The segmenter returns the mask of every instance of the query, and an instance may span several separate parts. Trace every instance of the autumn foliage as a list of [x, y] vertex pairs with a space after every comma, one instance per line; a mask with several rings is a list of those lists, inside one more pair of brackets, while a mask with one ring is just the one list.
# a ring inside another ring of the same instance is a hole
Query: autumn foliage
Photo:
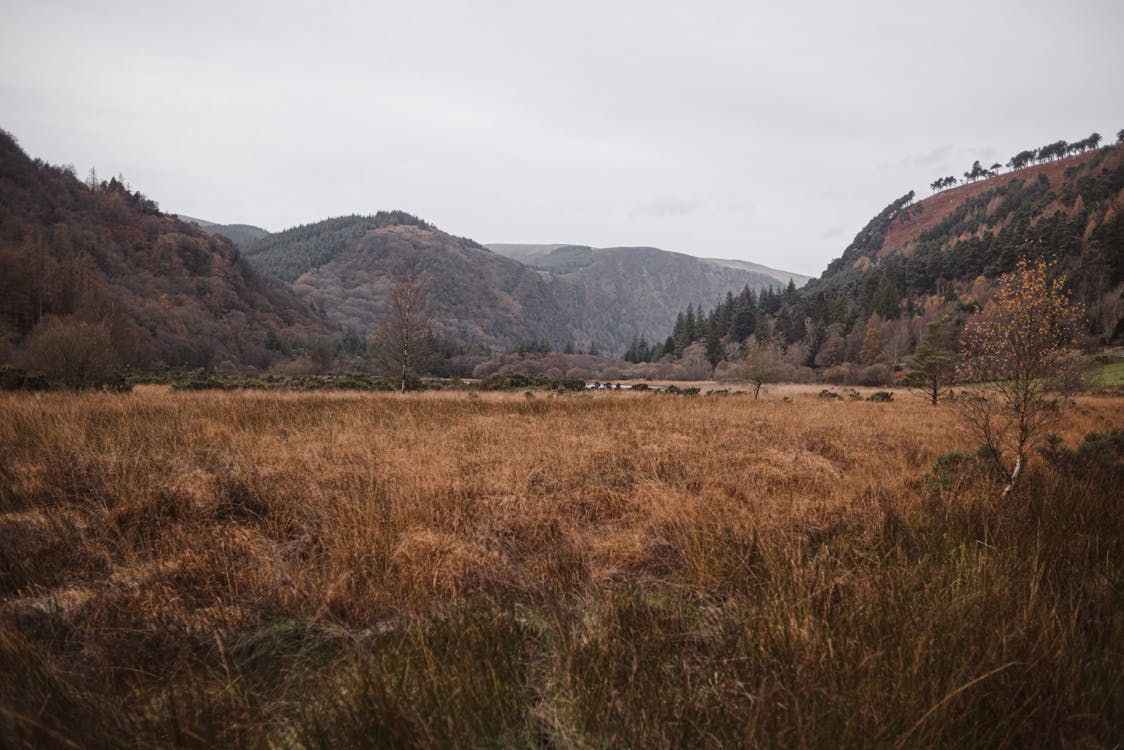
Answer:
[[967, 325], [963, 336], [964, 355], [957, 373], [961, 379], [982, 384], [980, 390], [963, 400], [963, 412], [970, 431], [983, 442], [1010, 480], [1006, 491], [1012, 490], [1031, 452], [1058, 420], [1064, 401], [1058, 395], [1059, 387], [1070, 381], [1069, 373], [1076, 365], [1075, 353], [1079, 344], [1080, 311], [1070, 301], [1063, 274], [1051, 277], [1049, 266], [1043, 261], [1019, 261], [1014, 271], [1001, 277], [992, 298], [981, 317]]

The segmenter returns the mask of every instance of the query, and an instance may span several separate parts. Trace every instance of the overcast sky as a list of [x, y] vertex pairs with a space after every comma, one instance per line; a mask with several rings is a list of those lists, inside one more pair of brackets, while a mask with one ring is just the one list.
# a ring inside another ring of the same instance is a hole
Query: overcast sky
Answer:
[[703, 256], [740, 258], [817, 276], [873, 214], [911, 188], [926, 196], [931, 180], [1059, 139], [1075, 141], [1096, 130], [1110, 142], [1124, 125], [1124, 4], [1121, 0], [904, 3], [897, 2], [463, 2], [132, 2], [0, 0], [0, 127], [12, 132], [30, 155], [107, 177], [119, 173], [167, 210], [223, 223], [253, 223], [273, 231], [335, 215], [400, 208], [477, 241], [653, 246]]

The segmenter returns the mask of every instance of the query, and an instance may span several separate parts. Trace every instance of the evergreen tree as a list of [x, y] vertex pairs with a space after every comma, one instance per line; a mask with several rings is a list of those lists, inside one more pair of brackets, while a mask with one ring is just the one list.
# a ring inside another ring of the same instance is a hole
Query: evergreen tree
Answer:
[[884, 275], [872, 300], [871, 307], [872, 311], [878, 313], [884, 320], [898, 320], [901, 314], [899, 298], [895, 286], [888, 276]]
[[954, 347], [954, 338], [951, 323], [939, 321], [932, 321], [927, 326], [922, 338], [909, 362], [911, 369], [903, 381], [906, 386], [922, 391], [930, 398], [931, 404], [936, 405], [954, 379], [958, 354]]
[[717, 328], [712, 327], [706, 337], [706, 356], [712, 367], [716, 366], [722, 358], [722, 353], [721, 339], [718, 335]]

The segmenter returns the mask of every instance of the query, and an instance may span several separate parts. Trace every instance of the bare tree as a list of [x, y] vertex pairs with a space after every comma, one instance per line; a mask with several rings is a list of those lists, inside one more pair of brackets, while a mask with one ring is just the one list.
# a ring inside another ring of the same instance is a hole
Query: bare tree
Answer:
[[1064, 290], [1064, 275], [1050, 280], [1047, 263], [1022, 260], [1014, 271], [1001, 277], [996, 291], [980, 319], [969, 323], [964, 333], [964, 352], [957, 374], [963, 379], [981, 383], [975, 393], [959, 400], [961, 411], [968, 432], [982, 441], [995, 463], [1008, 479], [1004, 496], [1014, 490], [1031, 452], [1058, 421], [1066, 401], [1064, 390], [1071, 379], [1068, 372], [1080, 363], [1074, 355], [1077, 345], [1081, 315]]
[[400, 392], [404, 394], [409, 381], [417, 377], [429, 355], [428, 339], [432, 324], [432, 317], [427, 296], [427, 288], [417, 255], [411, 255], [404, 260], [394, 276], [383, 318], [372, 338], [372, 348], [377, 360], [384, 370], [398, 381]]
[[751, 339], [747, 344], [747, 350], [744, 358], [737, 371], [739, 378], [750, 383], [753, 387], [754, 398], [757, 399], [763, 386], [767, 384], [781, 381], [790, 374], [790, 367], [783, 361], [778, 345], [772, 341], [760, 342]]
[[75, 389], [96, 387], [112, 383], [117, 379], [119, 362], [110, 331], [106, 325], [85, 322], [71, 316], [59, 317], [47, 315], [35, 326], [27, 340], [25, 358], [28, 369], [45, 375], [52, 385]]

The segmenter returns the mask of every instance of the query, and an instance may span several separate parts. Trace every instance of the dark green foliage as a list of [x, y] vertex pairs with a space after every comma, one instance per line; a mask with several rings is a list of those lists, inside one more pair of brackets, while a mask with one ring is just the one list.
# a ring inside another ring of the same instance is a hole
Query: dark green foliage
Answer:
[[1005, 475], [999, 467], [994, 452], [986, 445], [973, 452], [949, 451], [938, 457], [931, 471], [925, 478], [926, 485], [935, 490], [965, 487], [972, 483], [982, 481], [998, 484], [1006, 479]]
[[35, 391], [47, 390], [49, 386], [47, 378], [40, 374], [30, 373], [23, 369], [9, 364], [0, 364], [0, 391], [14, 391], [18, 390]]
[[[260, 377], [231, 377], [196, 372], [186, 374], [170, 381], [174, 390], [287, 390], [304, 391], [327, 390], [384, 391], [396, 390], [396, 384], [388, 379], [363, 373], [350, 373], [342, 375], [321, 375], [301, 377], [264, 376]], [[442, 387], [440, 381], [425, 381], [417, 380], [412, 382], [411, 390]]]
[[893, 281], [887, 276], [883, 276], [878, 288], [870, 304], [872, 311], [878, 313], [884, 320], [896, 320], [900, 318], [900, 300]]
[[884, 391], [878, 391], [869, 395], [865, 400], [872, 402], [889, 402], [893, 401], [894, 394], [892, 392]]
[[945, 321], [932, 321], [928, 325], [920, 343], [909, 361], [912, 368], [903, 381], [905, 386], [923, 391], [929, 398], [934, 406], [954, 381], [956, 364], [958, 357], [952, 323]]
[[481, 380], [476, 386], [481, 390], [489, 391], [506, 390], [519, 390], [534, 388], [562, 391], [579, 391], [585, 388], [585, 381], [580, 378], [569, 376], [565, 376], [554, 378], [546, 375], [518, 372], [512, 373], [499, 373], [491, 375]]
[[1089, 433], [1076, 449], [1067, 449], [1056, 436], [1051, 436], [1041, 452], [1049, 464], [1064, 477], [1092, 482], [1118, 494], [1124, 492], [1124, 429], [1113, 428], [1104, 432]]

